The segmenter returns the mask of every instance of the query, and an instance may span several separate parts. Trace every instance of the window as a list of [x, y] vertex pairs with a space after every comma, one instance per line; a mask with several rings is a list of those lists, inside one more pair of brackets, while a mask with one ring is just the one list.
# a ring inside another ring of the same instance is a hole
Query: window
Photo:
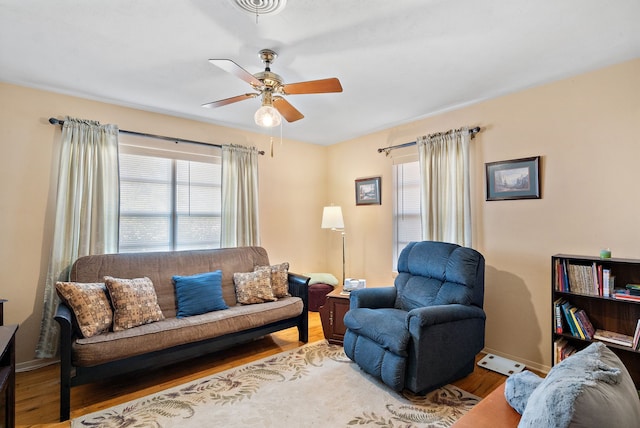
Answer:
[[219, 149], [217, 155], [179, 152], [169, 150], [121, 144], [119, 157], [120, 165], [120, 217], [119, 252], [184, 250], [191, 249], [220, 248], [221, 209], [221, 165]]
[[393, 243], [393, 269], [397, 271], [397, 261], [401, 251], [410, 241], [420, 241], [422, 237], [421, 215], [420, 176], [419, 163], [417, 160], [393, 165], [394, 187], [393, 228], [394, 226]]

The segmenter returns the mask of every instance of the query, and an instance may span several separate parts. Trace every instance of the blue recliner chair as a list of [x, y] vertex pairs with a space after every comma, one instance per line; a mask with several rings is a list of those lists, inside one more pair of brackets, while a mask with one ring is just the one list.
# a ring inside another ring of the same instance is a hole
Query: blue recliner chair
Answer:
[[405, 388], [417, 394], [422, 394], [470, 374], [474, 370], [475, 356], [484, 348], [485, 326], [486, 315], [483, 310], [485, 259], [480, 253], [472, 249], [449, 243], [425, 241], [409, 243], [402, 251], [398, 260], [398, 273], [394, 287], [370, 288], [353, 290], [350, 297], [350, 309], [344, 317], [344, 323], [347, 329], [344, 339], [344, 349], [347, 356], [355, 362], [366, 372], [380, 379], [392, 389], [399, 391]]

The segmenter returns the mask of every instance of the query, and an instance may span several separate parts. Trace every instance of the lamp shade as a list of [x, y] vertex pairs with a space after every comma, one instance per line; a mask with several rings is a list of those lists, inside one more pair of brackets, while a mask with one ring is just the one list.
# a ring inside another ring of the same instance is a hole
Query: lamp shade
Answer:
[[344, 229], [344, 224], [341, 207], [339, 206], [328, 206], [323, 208], [323, 214], [321, 228], [326, 229]]
[[264, 105], [255, 112], [254, 119], [256, 124], [262, 127], [272, 127], [280, 125], [281, 121], [281, 115], [273, 106], [269, 105]]

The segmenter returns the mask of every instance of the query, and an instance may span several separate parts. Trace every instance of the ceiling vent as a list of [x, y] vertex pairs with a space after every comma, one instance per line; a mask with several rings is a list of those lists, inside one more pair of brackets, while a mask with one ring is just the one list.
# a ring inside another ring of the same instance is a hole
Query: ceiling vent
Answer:
[[243, 11], [253, 15], [261, 15], [276, 14], [283, 10], [286, 5], [287, 0], [230, 0], [231, 3], [238, 8]]

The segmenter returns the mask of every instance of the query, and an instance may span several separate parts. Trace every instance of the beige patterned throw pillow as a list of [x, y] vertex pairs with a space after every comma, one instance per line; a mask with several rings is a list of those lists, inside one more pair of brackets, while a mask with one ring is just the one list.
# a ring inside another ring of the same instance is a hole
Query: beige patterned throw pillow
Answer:
[[86, 283], [64, 282], [56, 282], [56, 288], [57, 292], [60, 297], [70, 308], [73, 312], [77, 321], [82, 336], [86, 338], [108, 331], [112, 323], [113, 313], [106, 292], [105, 284], [99, 283]]
[[288, 292], [288, 275], [289, 263], [285, 262], [277, 265], [267, 266], [256, 266], [254, 270], [262, 268], [266, 268], [270, 269], [271, 273], [271, 286], [273, 294], [276, 298], [280, 298], [290, 296]]
[[251, 304], [268, 302], [277, 300], [272, 292], [271, 283], [271, 269], [268, 267], [257, 268], [254, 272], [242, 273], [234, 273], [233, 277], [236, 290], [236, 298], [239, 303], [244, 304]]
[[145, 324], [157, 321], [163, 320], [164, 316], [158, 304], [155, 290], [152, 282], [149, 278], [121, 279], [108, 276], [104, 278], [114, 308], [113, 331], [119, 331]]

